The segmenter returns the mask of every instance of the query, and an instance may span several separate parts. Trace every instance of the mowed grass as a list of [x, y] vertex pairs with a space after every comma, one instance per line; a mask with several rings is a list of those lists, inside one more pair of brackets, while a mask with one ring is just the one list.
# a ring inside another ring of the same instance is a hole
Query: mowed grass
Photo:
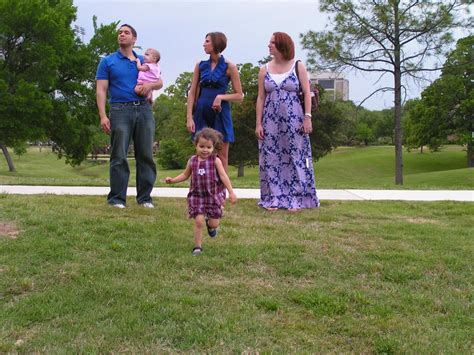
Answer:
[[146, 210], [132, 203], [124, 211], [107, 207], [104, 197], [52, 196], [18, 196], [3, 194], [0, 198], [0, 225], [5, 233], [0, 238], [0, 352], [25, 353], [149, 353], [178, 352], [219, 353], [472, 353], [473, 316], [473, 204], [445, 202], [324, 202], [320, 209], [290, 213], [282, 211], [271, 213], [257, 208], [255, 200], [241, 200], [234, 206], [227, 206], [219, 235], [216, 239], [204, 238], [204, 254], [192, 258], [192, 221], [186, 219], [186, 199], [158, 199], [156, 209]]
[[[317, 188], [330, 189], [392, 189], [396, 188], [415, 189], [474, 189], [474, 174], [472, 169], [466, 168], [466, 153], [461, 146], [445, 146], [441, 152], [432, 153], [426, 152], [422, 154], [418, 151], [404, 152], [404, 186], [398, 186], [394, 184], [395, 165], [394, 160], [394, 146], [379, 146], [375, 147], [340, 147], [314, 164]], [[17, 169], [14, 173], [8, 172], [6, 162], [0, 158], [0, 184], [33, 185], [100, 186], [108, 186], [108, 163], [106, 159], [97, 162], [88, 160], [76, 168], [66, 165], [64, 159], [58, 160], [56, 156], [45, 148], [41, 153], [35, 148], [31, 148], [26, 155], [14, 158]], [[229, 175], [235, 187], [246, 188], [259, 188], [258, 167], [245, 167], [245, 177], [237, 178], [237, 173], [235, 167], [230, 167]], [[181, 170], [164, 170], [158, 167], [158, 178], [155, 186], [165, 186], [163, 181], [166, 176], [176, 176]], [[130, 160], [130, 167], [131, 172], [130, 185], [135, 186], [135, 172], [134, 161]], [[185, 182], [177, 185], [183, 187], [189, 183]]]

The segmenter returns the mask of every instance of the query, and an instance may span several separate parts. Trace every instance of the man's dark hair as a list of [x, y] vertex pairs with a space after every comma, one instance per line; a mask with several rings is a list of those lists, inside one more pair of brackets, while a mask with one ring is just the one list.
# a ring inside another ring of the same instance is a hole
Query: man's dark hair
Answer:
[[119, 29], [123, 27], [127, 27], [130, 28], [130, 29], [132, 33], [133, 37], [137, 38], [137, 33], [135, 29], [131, 25], [127, 24], [122, 24], [119, 28]]

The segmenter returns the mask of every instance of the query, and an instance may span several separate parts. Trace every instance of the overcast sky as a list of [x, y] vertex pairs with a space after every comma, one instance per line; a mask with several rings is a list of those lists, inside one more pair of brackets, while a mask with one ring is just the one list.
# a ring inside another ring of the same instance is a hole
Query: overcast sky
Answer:
[[[296, 57], [305, 61], [306, 55], [300, 44], [299, 35], [310, 30], [323, 30], [327, 16], [319, 13], [317, 0], [305, 0], [270, 1], [262, 0], [201, 1], [193, 0], [128, 1], [114, 0], [75, 0], [74, 4], [77, 8], [77, 20], [75, 24], [84, 28], [86, 33], [83, 40], [88, 41], [93, 34], [92, 17], [96, 14], [98, 23], [107, 24], [116, 21], [134, 26], [138, 33], [137, 45], [145, 49], [151, 47], [158, 49], [161, 53], [161, 64], [163, 79], [166, 86], [174, 83], [178, 75], [185, 71], [192, 71], [196, 62], [206, 58], [202, 45], [206, 33], [216, 31], [224, 32], [228, 38], [228, 45], [223, 55], [236, 64], [249, 62], [256, 65], [259, 60], [268, 55], [267, 45], [272, 33], [276, 31], [286, 32], [294, 39], [296, 47]], [[349, 82], [349, 97], [357, 104], [380, 85], [391, 85], [392, 78], [388, 76], [377, 83], [377, 77], [352, 72], [345, 74]], [[364, 106], [370, 109], [381, 109], [393, 106], [393, 94], [387, 93], [378, 95], [365, 102]], [[409, 93], [410, 97], [419, 96], [420, 88], [414, 87]]]

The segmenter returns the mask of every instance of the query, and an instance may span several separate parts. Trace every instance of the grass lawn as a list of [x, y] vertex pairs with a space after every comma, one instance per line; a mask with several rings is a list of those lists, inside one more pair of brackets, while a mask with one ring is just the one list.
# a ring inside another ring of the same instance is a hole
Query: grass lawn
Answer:
[[123, 211], [106, 206], [104, 197], [52, 196], [18, 196], [2, 194], [0, 200], [0, 352], [41, 353], [145, 353], [178, 352], [219, 353], [317, 353], [473, 353], [473, 226], [474, 203], [348, 202], [324, 202], [321, 209], [291, 213], [280, 211], [272, 213], [258, 209], [254, 200], [241, 200], [234, 206], [227, 206], [220, 234], [215, 240], [205, 238], [203, 255], [192, 257], [192, 222], [186, 219], [184, 199], [158, 199], [155, 210], [146, 210], [132, 203]]
[[[317, 188], [330, 189], [328, 188], [343, 189], [353, 188], [384, 189], [404, 188], [411, 189], [474, 189], [474, 176], [473, 169], [466, 168], [466, 152], [459, 146], [445, 146], [441, 152], [434, 153], [426, 152], [421, 155], [418, 151], [404, 152], [404, 187], [394, 185], [394, 146], [378, 146], [376, 147], [342, 147], [318, 161], [315, 165]], [[71, 167], [65, 164], [64, 159], [58, 161], [57, 156], [45, 148], [41, 153], [35, 148], [31, 148], [26, 155], [19, 157], [14, 156], [17, 172], [9, 173], [4, 157], [0, 157], [0, 184], [37, 185], [108, 186], [108, 161], [95, 162], [87, 161], [78, 167]], [[237, 178], [236, 169], [231, 166], [229, 175], [235, 187], [259, 188], [258, 167], [245, 167], [245, 177]], [[164, 186], [163, 179], [167, 176], [175, 176], [182, 170], [166, 171], [158, 168], [158, 179], [155, 186]], [[135, 185], [135, 173], [134, 164], [132, 160], [131, 169], [130, 185]], [[177, 186], [188, 186], [186, 182]]]

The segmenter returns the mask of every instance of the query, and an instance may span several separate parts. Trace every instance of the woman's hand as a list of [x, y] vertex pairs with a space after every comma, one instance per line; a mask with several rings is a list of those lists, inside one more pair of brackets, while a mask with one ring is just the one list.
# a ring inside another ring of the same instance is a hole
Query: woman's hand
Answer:
[[255, 133], [258, 139], [261, 140], [264, 138], [264, 134], [262, 124], [257, 124], [256, 126]]
[[193, 119], [192, 118], [188, 118], [187, 120], [186, 127], [189, 133], [195, 133], [195, 124]]
[[311, 118], [305, 117], [304, 121], [303, 122], [303, 126], [302, 128], [304, 133], [307, 134], [311, 134], [313, 129], [312, 128], [312, 123]]
[[219, 94], [215, 98], [214, 103], [213, 101], [212, 108], [217, 112], [221, 112], [222, 109], [221, 104], [222, 100]]

